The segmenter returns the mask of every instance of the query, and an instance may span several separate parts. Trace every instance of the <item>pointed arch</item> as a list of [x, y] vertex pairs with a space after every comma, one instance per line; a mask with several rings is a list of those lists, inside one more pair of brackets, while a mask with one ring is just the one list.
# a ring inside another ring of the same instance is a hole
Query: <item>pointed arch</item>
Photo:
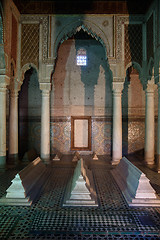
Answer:
[[[125, 70], [127, 71], [130, 67], [132, 67], [138, 71], [139, 75], [139, 78], [141, 81], [142, 77], [142, 69], [139, 63], [133, 61], [131, 62], [127, 65]], [[143, 82], [141, 82], [142, 84], [143, 86]]]
[[[55, 60], [57, 57], [57, 53], [59, 45], [72, 36], [81, 30], [81, 29], [86, 32], [102, 44], [105, 50], [105, 57], [107, 60], [107, 57], [110, 53], [110, 47], [108, 39], [106, 35], [99, 26], [92, 22], [87, 20], [81, 21], [83, 20], [78, 20], [65, 25], [64, 25], [63, 29], [59, 32], [55, 40], [54, 46], [53, 49], [53, 55]], [[66, 29], [68, 29], [67, 31], [66, 33]]]
[[152, 71], [154, 67], [154, 59], [151, 57], [148, 64], [147, 71], [147, 75], [149, 78], [150, 80], [152, 76]]
[[36, 65], [32, 63], [28, 63], [26, 64], [21, 68], [20, 77], [20, 82], [21, 86], [23, 83], [25, 72], [30, 69], [33, 68], [37, 71], [37, 75], [38, 74], [38, 70]]
[[159, 74], [160, 76], [160, 46], [159, 46], [156, 51], [155, 56], [154, 69], [155, 79], [155, 83], [158, 83], [160, 79]]

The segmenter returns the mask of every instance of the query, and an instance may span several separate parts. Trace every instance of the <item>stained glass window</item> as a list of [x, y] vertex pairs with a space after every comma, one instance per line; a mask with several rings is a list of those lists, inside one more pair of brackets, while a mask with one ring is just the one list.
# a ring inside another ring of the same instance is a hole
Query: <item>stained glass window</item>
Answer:
[[80, 48], [77, 52], [77, 65], [80, 66], [86, 66], [87, 64], [87, 59], [86, 50], [82, 48]]

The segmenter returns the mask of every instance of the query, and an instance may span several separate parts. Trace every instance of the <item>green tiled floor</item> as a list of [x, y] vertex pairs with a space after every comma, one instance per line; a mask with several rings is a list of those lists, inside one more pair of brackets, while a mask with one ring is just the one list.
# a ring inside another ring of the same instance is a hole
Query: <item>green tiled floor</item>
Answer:
[[[160, 239], [160, 208], [129, 208], [126, 203], [121, 193], [110, 172], [112, 167], [109, 158], [100, 155], [100, 161], [91, 161], [86, 155], [84, 158], [88, 163], [92, 170], [98, 197], [99, 207], [62, 207], [63, 199], [65, 194], [65, 190], [68, 182], [71, 177], [74, 170], [75, 164], [71, 162], [71, 156], [63, 156], [62, 161], [58, 162], [52, 162], [48, 167], [49, 178], [45, 184], [45, 187], [39, 198], [31, 207], [3, 206], [0, 207], [0, 239], [67, 239], [117, 239], [136, 240], [144, 239], [148, 240], [155, 239]], [[0, 173], [0, 193], [2, 197], [18, 169], [9, 169]], [[141, 162], [135, 161], [143, 170], [148, 176], [160, 195], [160, 174], [158, 174], [154, 171], [143, 166]]]

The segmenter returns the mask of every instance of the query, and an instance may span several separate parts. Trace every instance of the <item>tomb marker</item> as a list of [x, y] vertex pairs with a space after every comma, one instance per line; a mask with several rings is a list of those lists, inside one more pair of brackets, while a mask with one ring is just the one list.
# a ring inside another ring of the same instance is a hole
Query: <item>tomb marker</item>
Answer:
[[45, 176], [46, 171], [46, 167], [42, 160], [38, 157], [26, 167], [18, 173], [17, 173], [15, 177], [11, 182], [12, 182], [10, 186], [6, 191], [6, 196], [2, 197], [0, 200], [0, 205], [15, 205], [30, 206], [32, 203], [36, 198], [42, 189], [43, 185], [46, 180], [46, 174]]
[[97, 201], [96, 193], [93, 180], [93, 176], [91, 170], [89, 169], [88, 168], [84, 162], [85, 161], [81, 158], [77, 163], [77, 165], [74, 171], [73, 177], [71, 181], [68, 186], [65, 200], [63, 206], [98, 206]]
[[98, 160], [98, 158], [95, 152], [94, 151], [92, 159], [94, 160]]
[[147, 179], [146, 175], [130, 162], [127, 158], [123, 157], [117, 167], [111, 171], [112, 174], [119, 187], [129, 206], [142, 206], [146, 207], [148, 206], [155, 207], [160, 206], [160, 199], [151, 185], [148, 178]]

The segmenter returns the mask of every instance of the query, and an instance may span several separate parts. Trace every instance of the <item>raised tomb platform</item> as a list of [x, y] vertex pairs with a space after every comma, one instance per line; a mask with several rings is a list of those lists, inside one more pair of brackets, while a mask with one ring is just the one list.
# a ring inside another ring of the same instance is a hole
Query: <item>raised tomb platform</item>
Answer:
[[118, 165], [115, 169], [111, 170], [111, 172], [121, 191], [129, 206], [138, 206], [149, 207], [147, 206], [155, 207], [160, 206], [160, 198], [152, 187], [149, 181], [149, 180], [144, 173], [135, 166], [125, 157], [123, 157]]
[[94, 207], [98, 206], [96, 193], [94, 184], [92, 172], [85, 163], [83, 159], [81, 158], [77, 163], [76, 167], [74, 171], [73, 177], [69, 183], [67, 188], [66, 191], [66, 195], [65, 197], [63, 206], [94, 206]]
[[46, 166], [38, 156], [37, 158], [26, 167], [18, 173], [17, 173], [15, 177], [11, 182], [12, 182], [10, 186], [6, 191], [6, 195], [0, 199], [0, 205], [15, 205], [30, 206], [32, 203], [37, 197], [41, 191], [43, 186], [46, 181]]

